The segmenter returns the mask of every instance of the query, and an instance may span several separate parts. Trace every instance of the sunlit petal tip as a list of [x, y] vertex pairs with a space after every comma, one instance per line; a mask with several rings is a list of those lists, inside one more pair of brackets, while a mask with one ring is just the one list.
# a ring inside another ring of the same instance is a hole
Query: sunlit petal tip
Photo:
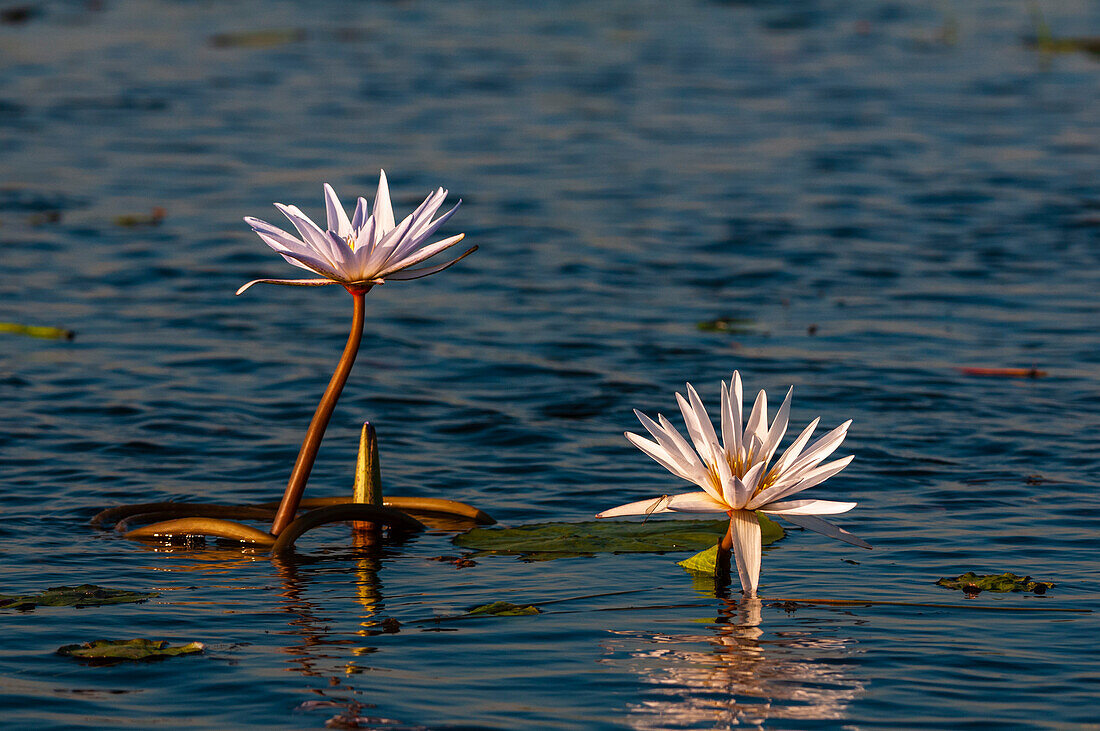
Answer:
[[831, 515], [847, 513], [858, 505], [854, 502], [843, 502], [823, 500], [792, 500], [790, 501], [772, 502], [758, 508], [761, 512], [782, 515]]

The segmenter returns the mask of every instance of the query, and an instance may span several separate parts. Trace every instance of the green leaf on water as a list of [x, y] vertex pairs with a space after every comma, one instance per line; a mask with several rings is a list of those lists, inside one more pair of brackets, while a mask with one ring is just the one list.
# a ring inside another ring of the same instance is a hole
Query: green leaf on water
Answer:
[[940, 578], [935, 584], [951, 589], [959, 589], [969, 593], [975, 593], [979, 591], [988, 591], [1000, 593], [1029, 591], [1041, 594], [1046, 592], [1046, 590], [1055, 586], [1053, 582], [1033, 581], [1029, 575], [1021, 577], [1009, 572], [998, 575], [977, 575], [971, 571], [953, 578]]
[[156, 593], [147, 593], [101, 587], [96, 585], [84, 584], [77, 586], [64, 586], [50, 588], [38, 594], [30, 595], [0, 595], [0, 609], [32, 609], [38, 606], [64, 607], [71, 606], [76, 608], [113, 604], [143, 602], [160, 595]]
[[58, 339], [71, 340], [76, 336], [73, 331], [57, 327], [26, 325], [8, 322], [0, 322], [0, 333], [6, 333], [17, 334], [46, 339]]
[[470, 610], [466, 616], [520, 616], [541, 614], [540, 610], [535, 605], [518, 605], [503, 601], [498, 601], [483, 605]]
[[[714, 545], [728, 528], [728, 521], [682, 520], [616, 521], [602, 520], [577, 523], [542, 523], [510, 528], [477, 528], [452, 539], [456, 545], [483, 553], [522, 556], [527, 562], [593, 555], [597, 553], [657, 553], [698, 550]], [[783, 537], [783, 529], [775, 522], [759, 514], [763, 543], [767, 545]]]
[[179, 646], [169, 646], [168, 641], [156, 641], [144, 639], [130, 640], [97, 640], [82, 644], [65, 645], [57, 649], [57, 654], [89, 661], [95, 664], [112, 664], [117, 662], [155, 660], [176, 656], [199, 653], [205, 649], [201, 642], [192, 642]]
[[717, 552], [717, 544], [684, 560], [676, 563], [681, 567], [690, 572], [712, 576], [716, 574]]

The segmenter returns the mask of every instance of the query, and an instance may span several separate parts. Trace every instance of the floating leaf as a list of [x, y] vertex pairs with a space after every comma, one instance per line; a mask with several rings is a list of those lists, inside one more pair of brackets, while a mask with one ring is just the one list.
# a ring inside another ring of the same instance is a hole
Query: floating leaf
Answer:
[[1047, 589], [1054, 587], [1055, 583], [1039, 581], [1033, 581], [1029, 575], [1021, 577], [1009, 572], [998, 575], [977, 575], [971, 571], [953, 578], [940, 578], [935, 584], [951, 589], [959, 589], [969, 593], [976, 593], [980, 591], [988, 591], [1000, 593], [1030, 591], [1041, 594], [1045, 593]]
[[110, 664], [127, 661], [157, 660], [175, 656], [199, 653], [205, 649], [201, 642], [192, 642], [179, 646], [169, 646], [168, 641], [156, 641], [144, 639], [130, 640], [97, 640], [82, 644], [65, 645], [57, 649], [57, 654], [89, 661], [95, 664]]
[[57, 327], [24, 325], [16, 323], [4, 322], [0, 322], [0, 332], [5, 333], [19, 334], [28, 336], [49, 339], [60, 339], [71, 340], [76, 336], [73, 331]]
[[[677, 520], [623, 521], [602, 520], [577, 523], [543, 523], [510, 528], [478, 528], [452, 539], [456, 545], [480, 552], [522, 556], [526, 560], [533, 561], [593, 555], [602, 552], [625, 553], [655, 553], [697, 550], [713, 545], [728, 529], [728, 521]], [[783, 537], [784, 531], [778, 524], [759, 513], [763, 543], [767, 545]]]
[[520, 616], [541, 614], [540, 610], [535, 605], [518, 605], [503, 601], [497, 601], [492, 603], [480, 606], [470, 610], [465, 616]]
[[755, 322], [752, 318], [729, 317], [725, 317], [707, 321], [697, 322], [697, 329], [708, 332], [728, 332], [736, 334], [746, 334], [755, 332], [753, 326]]
[[113, 604], [143, 602], [160, 594], [136, 592], [127, 590], [107, 588], [94, 585], [85, 584], [77, 586], [66, 586], [49, 588], [44, 592], [33, 595], [0, 595], [0, 608], [25, 609], [32, 609], [36, 606], [47, 606], [60, 607], [71, 606], [76, 608]]
[[689, 558], [676, 563], [690, 572], [712, 576], [716, 575], [717, 561], [717, 544], [694, 555]]

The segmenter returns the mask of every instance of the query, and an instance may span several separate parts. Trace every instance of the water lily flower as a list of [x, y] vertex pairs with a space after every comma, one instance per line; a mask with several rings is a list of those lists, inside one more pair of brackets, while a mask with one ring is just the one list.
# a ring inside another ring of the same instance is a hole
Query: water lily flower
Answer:
[[274, 204], [291, 222], [301, 238], [253, 216], [244, 218], [261, 239], [293, 265], [319, 275], [321, 279], [260, 279], [249, 282], [237, 290], [238, 295], [257, 283], [305, 286], [343, 285], [347, 288], [365, 291], [386, 281], [417, 279], [442, 271], [476, 250], [476, 245], [449, 262], [417, 269], [409, 269], [461, 241], [466, 234], [459, 234], [428, 245], [423, 245], [456, 211], [462, 201], [438, 218], [432, 219], [447, 197], [447, 191], [439, 188], [422, 202], [420, 206], [396, 225], [386, 175], [382, 170], [372, 209], [361, 196], [350, 220], [333, 188], [328, 183], [324, 184], [328, 228], [322, 229], [294, 205]]
[[464, 233], [429, 244], [424, 244], [457, 210], [458, 204], [437, 218], [433, 218], [447, 197], [447, 191], [440, 188], [428, 196], [413, 212], [396, 225], [391, 204], [387, 179], [383, 169], [372, 209], [361, 196], [350, 220], [332, 186], [324, 183], [328, 227], [324, 231], [295, 206], [274, 204], [291, 221], [301, 239], [253, 216], [244, 219], [263, 241], [291, 264], [319, 275], [319, 279], [260, 279], [249, 282], [237, 290], [238, 295], [257, 283], [303, 286], [343, 285], [352, 296], [354, 305], [351, 331], [343, 353], [309, 425], [270, 532], [277, 537], [294, 518], [327, 426], [353, 365], [361, 342], [365, 317], [364, 295], [374, 286], [388, 281], [417, 279], [442, 271], [476, 250], [476, 246], [446, 263], [415, 269], [411, 268], [461, 241]]
[[730, 527], [720, 547], [726, 551], [732, 549], [743, 591], [749, 596], [757, 591], [761, 562], [761, 531], [755, 511], [779, 516], [796, 525], [863, 548], [872, 548], [866, 542], [817, 516], [846, 513], [858, 503], [790, 498], [840, 472], [852, 460], [851, 456], [822, 464], [841, 444], [851, 423], [850, 419], [806, 447], [820, 420], [815, 418], [776, 461], [772, 460], [787, 429], [793, 388], [789, 390], [772, 423], [768, 424], [766, 391], [761, 390], [742, 430], [742, 382], [736, 370], [729, 384], [721, 383], [721, 442], [694, 387], [687, 383], [688, 398], [675, 394], [691, 440], [690, 444], [662, 414], [656, 422], [639, 411], [634, 412], [655, 442], [628, 431], [627, 439], [673, 474], [697, 485], [701, 490], [630, 503], [597, 514], [598, 518], [673, 512], [696, 513], [724, 512], [730, 516]]

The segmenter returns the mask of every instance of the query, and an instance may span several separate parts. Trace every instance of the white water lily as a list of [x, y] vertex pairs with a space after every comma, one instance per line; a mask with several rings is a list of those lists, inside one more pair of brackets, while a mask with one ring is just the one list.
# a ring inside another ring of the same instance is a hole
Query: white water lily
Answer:
[[755, 511], [779, 516], [803, 528], [868, 549], [871, 545], [817, 516], [845, 513], [858, 503], [807, 499], [787, 499], [839, 473], [852, 460], [851, 456], [822, 464], [841, 444], [851, 423], [850, 419], [806, 447], [820, 419], [814, 419], [775, 462], [771, 462], [786, 431], [793, 388], [789, 390], [769, 428], [766, 393], [761, 389], [742, 431], [742, 385], [739, 373], [735, 371], [729, 385], [721, 383], [721, 442], [695, 389], [687, 383], [688, 398], [675, 394], [691, 440], [690, 444], [662, 414], [656, 422], [637, 410], [633, 411], [656, 442], [628, 432], [626, 438], [673, 474], [697, 485], [702, 490], [634, 502], [599, 513], [596, 518], [675, 512], [696, 513], [724, 512], [730, 516], [730, 528], [722, 547], [733, 550], [741, 585], [746, 595], [757, 592], [761, 560], [761, 531]]
[[236, 291], [238, 295], [257, 283], [309, 286], [340, 284], [350, 289], [364, 291], [388, 281], [417, 279], [442, 271], [476, 250], [476, 245], [455, 259], [442, 264], [416, 269], [409, 269], [463, 240], [464, 233], [427, 245], [422, 245], [453, 215], [461, 201], [438, 218], [432, 220], [448, 194], [442, 187], [428, 196], [414, 212], [396, 225], [390, 199], [387, 178], [382, 170], [372, 210], [361, 196], [350, 220], [333, 189], [328, 183], [324, 184], [328, 227], [323, 230], [295, 206], [274, 204], [291, 222], [301, 238], [296, 237], [260, 219], [249, 217], [244, 218], [261, 239], [293, 265], [319, 275], [322, 279], [260, 279], [249, 282]]

